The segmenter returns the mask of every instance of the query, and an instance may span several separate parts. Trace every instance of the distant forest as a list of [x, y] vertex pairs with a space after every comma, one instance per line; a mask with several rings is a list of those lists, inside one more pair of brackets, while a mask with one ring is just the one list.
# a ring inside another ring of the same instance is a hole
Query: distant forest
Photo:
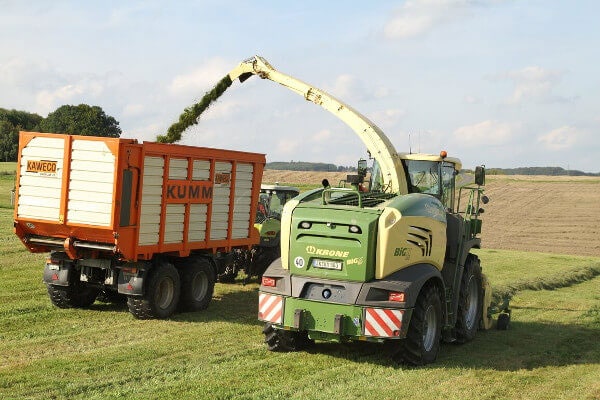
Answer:
[[[488, 168], [485, 172], [489, 175], [536, 175], [559, 176], [600, 176], [600, 173], [589, 173], [577, 170], [567, 170], [561, 167], [521, 167], [517, 168]], [[336, 166], [336, 164], [294, 161], [288, 162], [268, 162], [265, 167], [266, 169], [279, 170], [304, 171], [316, 171], [347, 172], [356, 171], [356, 167], [342, 166]], [[470, 170], [462, 170], [465, 172], [473, 172]]]
[[291, 161], [289, 162], [268, 162], [265, 167], [266, 169], [279, 170], [304, 171], [316, 171], [321, 172], [325, 171], [334, 172], [347, 172], [356, 171], [356, 167], [340, 166], [336, 166], [335, 164], [325, 163], [306, 162], [298, 161]]

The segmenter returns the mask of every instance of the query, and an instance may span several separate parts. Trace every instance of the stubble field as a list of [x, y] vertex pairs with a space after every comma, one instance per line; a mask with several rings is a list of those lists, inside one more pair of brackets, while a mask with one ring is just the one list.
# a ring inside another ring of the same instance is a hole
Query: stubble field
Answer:
[[[491, 200], [484, 208], [483, 221], [482, 246], [486, 248], [579, 255], [600, 256], [600, 177], [496, 176], [488, 176], [486, 180], [486, 193]], [[301, 187], [318, 187], [322, 179], [327, 178], [331, 184], [335, 184], [346, 177], [346, 173], [330, 172], [305, 172], [266, 170], [262, 181], [270, 183], [275, 182], [297, 184]]]

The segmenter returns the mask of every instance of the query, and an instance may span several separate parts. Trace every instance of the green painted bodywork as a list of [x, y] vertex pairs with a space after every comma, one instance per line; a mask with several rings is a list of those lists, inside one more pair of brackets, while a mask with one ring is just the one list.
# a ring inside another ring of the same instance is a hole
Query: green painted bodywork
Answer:
[[[292, 219], [290, 240], [289, 269], [292, 275], [299, 275], [330, 279], [364, 282], [373, 279], [375, 268], [375, 259], [377, 224], [381, 210], [341, 206], [337, 207], [327, 206], [317, 206], [312, 202], [309, 207], [300, 205], [295, 208]], [[314, 259], [342, 262], [341, 270], [319, 268], [313, 267]], [[360, 227], [361, 233], [353, 233], [348, 230], [351, 225]], [[307, 229], [299, 228], [302, 222], [311, 222], [311, 227]]]
[[419, 217], [427, 217], [446, 224], [446, 213], [441, 203], [437, 198], [430, 195], [420, 194], [409, 194], [396, 197], [385, 206], [389, 208], [394, 208], [398, 210], [406, 217], [412, 216]]

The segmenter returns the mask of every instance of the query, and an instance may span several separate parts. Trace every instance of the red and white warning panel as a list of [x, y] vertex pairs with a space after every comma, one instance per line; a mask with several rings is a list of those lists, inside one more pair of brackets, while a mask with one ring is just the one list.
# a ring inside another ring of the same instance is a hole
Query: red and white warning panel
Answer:
[[258, 319], [269, 322], [277, 324], [281, 324], [282, 320], [283, 310], [283, 298], [279, 296], [272, 295], [264, 293], [260, 293], [259, 298], [259, 306]]
[[383, 309], [367, 308], [365, 311], [365, 336], [382, 337], [396, 337], [400, 335], [402, 323], [403, 311], [395, 309]]

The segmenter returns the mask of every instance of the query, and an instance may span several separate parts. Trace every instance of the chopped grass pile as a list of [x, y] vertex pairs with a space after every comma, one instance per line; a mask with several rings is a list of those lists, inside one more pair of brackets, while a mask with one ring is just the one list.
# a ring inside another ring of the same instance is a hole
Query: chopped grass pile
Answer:
[[180, 140], [183, 132], [190, 126], [198, 123], [198, 119], [203, 112], [209, 108], [211, 104], [217, 100], [231, 85], [232, 81], [228, 75], [222, 79], [209, 91], [204, 95], [200, 101], [185, 109], [183, 113], [180, 115], [179, 120], [171, 125], [168, 130], [166, 135], [158, 135], [155, 141], [162, 143], [174, 143]]

